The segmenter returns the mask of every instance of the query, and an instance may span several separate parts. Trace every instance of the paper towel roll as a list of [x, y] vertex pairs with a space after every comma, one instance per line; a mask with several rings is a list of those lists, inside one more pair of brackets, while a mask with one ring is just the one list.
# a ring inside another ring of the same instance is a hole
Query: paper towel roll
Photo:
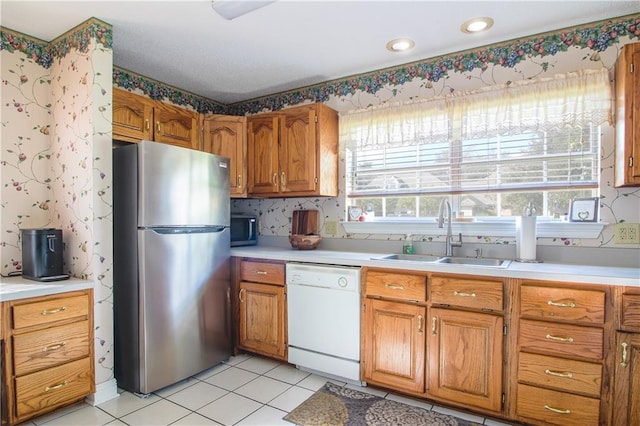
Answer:
[[524, 261], [536, 261], [536, 216], [520, 216], [516, 218], [516, 259]]

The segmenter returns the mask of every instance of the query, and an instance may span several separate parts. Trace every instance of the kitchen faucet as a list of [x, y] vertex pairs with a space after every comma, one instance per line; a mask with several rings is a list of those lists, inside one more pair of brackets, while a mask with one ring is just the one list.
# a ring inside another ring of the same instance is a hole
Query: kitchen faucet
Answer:
[[444, 217], [445, 209], [446, 207], [447, 223], [446, 250], [445, 256], [449, 257], [453, 257], [453, 247], [462, 247], [462, 235], [463, 234], [459, 233], [458, 241], [453, 241], [452, 228], [452, 215], [451, 206], [448, 200], [444, 199], [440, 204], [439, 208], [438, 219], [438, 227], [443, 229], [444, 221]]

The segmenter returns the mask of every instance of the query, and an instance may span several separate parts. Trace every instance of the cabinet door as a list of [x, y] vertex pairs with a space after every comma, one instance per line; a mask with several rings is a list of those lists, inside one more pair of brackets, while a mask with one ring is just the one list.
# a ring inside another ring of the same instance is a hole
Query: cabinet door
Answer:
[[631, 425], [636, 426], [640, 425], [640, 334], [636, 333], [623, 333], [617, 333], [616, 348], [613, 405], [612, 425]]
[[230, 193], [231, 197], [245, 197], [247, 188], [246, 163], [246, 117], [238, 117], [219, 115], [209, 115], [204, 118], [203, 123], [203, 151], [230, 158]]
[[153, 129], [152, 130], [153, 114], [153, 103], [148, 99], [142, 96], [137, 95], [124, 90], [113, 89], [112, 126], [114, 139], [132, 142], [137, 142], [141, 140], [148, 140], [152, 139]]
[[417, 393], [425, 393], [425, 362], [426, 342], [424, 329], [426, 308], [416, 305], [372, 299], [365, 299], [363, 363], [364, 367], [364, 379], [385, 386], [400, 390], [404, 390]]
[[241, 282], [238, 296], [240, 316], [239, 325], [239, 345], [245, 349], [268, 355], [285, 358], [285, 345], [284, 332], [285, 322], [284, 287], [280, 286], [245, 282]]
[[429, 394], [442, 399], [499, 412], [501, 408], [502, 394], [502, 317], [486, 314], [431, 308], [431, 331], [429, 339]]
[[164, 104], [157, 102], [154, 108], [154, 120], [155, 124], [154, 133], [154, 141], [192, 149], [198, 149], [198, 117], [197, 113], [170, 105]]
[[634, 43], [623, 46], [615, 68], [616, 90], [616, 139], [615, 162], [615, 187], [640, 186], [640, 76], [640, 43]]
[[312, 192], [316, 191], [317, 177], [316, 162], [317, 158], [316, 123], [316, 116], [314, 107], [300, 107], [282, 111], [283, 115], [280, 120], [280, 180], [282, 192]]
[[248, 118], [248, 148], [248, 174], [249, 178], [248, 187], [249, 194], [256, 195], [278, 194], [280, 190], [279, 180], [280, 181], [278, 161], [279, 139], [279, 133], [278, 118], [275, 114], [266, 116], [252, 117]]

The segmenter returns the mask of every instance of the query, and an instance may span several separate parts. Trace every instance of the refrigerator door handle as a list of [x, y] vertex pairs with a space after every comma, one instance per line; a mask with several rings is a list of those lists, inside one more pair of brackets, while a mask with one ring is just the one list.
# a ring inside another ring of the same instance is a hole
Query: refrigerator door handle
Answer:
[[208, 226], [206, 227], [152, 227], [140, 228], [140, 230], [149, 230], [154, 232], [158, 234], [170, 235], [175, 234], [192, 234], [213, 233], [217, 233], [222, 232], [228, 227], [222, 226]]

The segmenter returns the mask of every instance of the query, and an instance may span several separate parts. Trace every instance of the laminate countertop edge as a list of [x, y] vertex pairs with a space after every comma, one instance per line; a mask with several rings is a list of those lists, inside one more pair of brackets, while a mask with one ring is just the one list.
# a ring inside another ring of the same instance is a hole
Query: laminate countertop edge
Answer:
[[72, 277], [65, 280], [46, 282], [34, 281], [17, 276], [15, 277], [0, 277], [0, 302], [4, 302], [34, 297], [45, 296], [81, 290], [92, 289], [96, 286], [93, 281], [75, 278]]
[[614, 285], [622, 286], [640, 287], [640, 268], [585, 265], [550, 263], [529, 263], [512, 261], [507, 268], [486, 267], [473, 265], [460, 265], [439, 263], [396, 260], [388, 260], [374, 259], [391, 253], [377, 253], [325, 250], [300, 250], [257, 245], [259, 246], [235, 247], [231, 249], [231, 256], [320, 264], [330, 264], [350, 266], [362, 266], [424, 272], [466, 274], [484, 276], [538, 280], [547, 280], [577, 283]]

